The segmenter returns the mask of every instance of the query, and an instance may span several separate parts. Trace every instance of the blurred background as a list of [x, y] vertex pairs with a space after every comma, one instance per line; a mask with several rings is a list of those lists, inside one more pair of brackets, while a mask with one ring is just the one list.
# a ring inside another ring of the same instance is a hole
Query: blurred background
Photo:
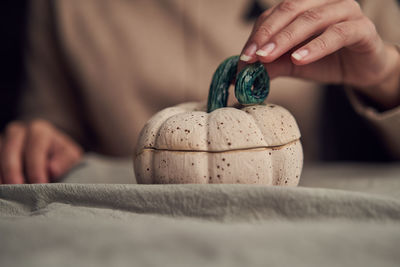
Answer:
[[0, 93], [0, 132], [4, 129], [6, 123], [15, 118], [17, 110], [16, 106], [18, 97], [20, 93], [23, 76], [23, 47], [25, 35], [27, 8], [27, 1], [23, 0], [16, 1], [0, 1], [0, 34], [1, 38], [0, 47], [0, 60]]
[[[318, 146], [318, 160], [323, 161], [392, 161], [392, 158], [383, 144], [382, 140], [372, 127], [355, 112], [348, 99], [344, 91], [339, 89], [340, 86], [327, 85], [324, 89], [322, 101], [323, 117], [320, 117], [320, 124], [318, 144], [324, 144]], [[18, 99], [23, 89], [24, 73], [24, 46], [26, 38], [26, 28], [27, 16], [29, 8], [29, 2], [24, 0], [16, 1], [2, 1], [0, 4], [0, 32], [1, 40], [0, 45], [1, 57], [0, 66], [1, 70], [0, 81], [0, 132], [2, 132], [9, 121], [17, 118], [18, 104]], [[257, 1], [249, 1], [249, 5], [242, 19], [252, 24], [254, 20], [266, 7], [261, 4]]]

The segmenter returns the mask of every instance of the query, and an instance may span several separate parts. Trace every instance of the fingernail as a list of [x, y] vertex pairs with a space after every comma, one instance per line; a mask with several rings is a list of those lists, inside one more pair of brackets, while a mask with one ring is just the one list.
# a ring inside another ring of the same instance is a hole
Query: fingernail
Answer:
[[252, 57], [243, 54], [242, 56], [241, 54], [240, 60], [246, 62], [250, 60], [251, 58]]
[[248, 46], [240, 57], [240, 60], [243, 61], [247, 62], [248, 61], [253, 57], [257, 49], [257, 45], [254, 43], [252, 43], [252, 44]]
[[309, 54], [309, 51], [306, 49], [303, 49], [299, 50], [293, 53], [292, 56], [294, 58], [299, 61], [301, 60]]
[[259, 49], [256, 53], [257, 55], [262, 56], [264, 57], [268, 55], [275, 49], [276, 45], [273, 43], [270, 43], [266, 44], [263, 48]]

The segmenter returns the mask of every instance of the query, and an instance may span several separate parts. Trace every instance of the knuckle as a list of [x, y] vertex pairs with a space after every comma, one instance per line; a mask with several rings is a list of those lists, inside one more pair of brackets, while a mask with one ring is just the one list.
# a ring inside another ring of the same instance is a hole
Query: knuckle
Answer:
[[363, 28], [366, 32], [368, 34], [375, 35], [377, 32], [376, 26], [369, 18], [365, 17], [365, 23], [364, 21], [365, 26]]
[[41, 119], [37, 119], [30, 122], [28, 127], [30, 131], [32, 131], [34, 133], [40, 133], [44, 131], [49, 128], [49, 123], [46, 121]]
[[270, 14], [269, 10], [268, 10], [264, 12], [257, 18], [257, 22], [262, 22], [266, 20]]
[[353, 9], [351, 10], [356, 10], [361, 11], [361, 7], [359, 3], [357, 2], [359, 1], [353, 0], [344, 0], [347, 5], [351, 8]]
[[328, 49], [328, 44], [326, 40], [322, 38], [318, 38], [314, 40], [314, 44], [318, 49], [323, 51]]
[[331, 31], [342, 41], [344, 42], [348, 40], [349, 36], [349, 28], [347, 26], [335, 24], [330, 27]]
[[259, 16], [258, 17], [255, 22], [253, 29], [253, 31], [257, 31], [260, 26], [263, 25], [268, 18], [272, 12], [273, 10], [271, 9], [269, 9], [265, 11]]
[[362, 13], [362, 10], [360, 4], [359, 5], [358, 1], [353, 0], [349, 0], [347, 1], [351, 8], [356, 11]]
[[321, 11], [319, 10], [314, 9], [310, 9], [306, 11], [299, 17], [302, 19], [307, 22], [315, 23], [316, 22], [320, 21], [322, 18]]
[[284, 42], [284, 43], [293, 41], [294, 39], [294, 33], [292, 31], [284, 29], [276, 37], [277, 42]]
[[295, 11], [296, 11], [298, 6], [296, 2], [292, 0], [284, 0], [279, 4], [278, 9], [282, 12], [287, 13], [291, 13]]
[[377, 32], [375, 24], [370, 20], [370, 19], [366, 18], [362, 25], [359, 39], [358, 44], [368, 50], [372, 48], [373, 50], [373, 46], [370, 45], [372, 44], [377, 43], [380, 38], [378, 33]]
[[258, 37], [259, 36], [268, 37], [268, 38], [272, 36], [273, 34], [272, 28], [271, 26], [267, 24], [264, 24], [260, 26], [257, 32]]

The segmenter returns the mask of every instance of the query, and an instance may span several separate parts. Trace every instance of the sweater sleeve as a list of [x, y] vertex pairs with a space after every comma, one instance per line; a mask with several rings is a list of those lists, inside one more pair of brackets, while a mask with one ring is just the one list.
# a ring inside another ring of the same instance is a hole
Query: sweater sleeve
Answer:
[[[400, 106], [394, 108], [383, 112], [381, 112], [372, 105], [366, 102], [351, 88], [347, 88], [346, 90], [350, 101], [356, 111], [357, 112], [371, 123], [381, 134], [386, 144], [388, 149], [396, 159], [400, 159]], [[400, 54], [400, 32], [398, 29], [398, 25], [400, 25], [400, 8], [398, 2], [395, 0], [387, 0], [384, 5], [378, 1], [373, 1], [361, 0], [359, 1], [364, 12], [374, 23], [378, 32], [385, 42], [395, 44]]]
[[[400, 159], [400, 105], [394, 108], [383, 112], [378, 111], [375, 107], [366, 103], [362, 98], [357, 95], [355, 91], [350, 88], [347, 88], [347, 94], [353, 106], [357, 112], [372, 123], [378, 130], [382, 135], [389, 150], [393, 154], [396, 159]], [[400, 46], [397, 45], [397, 49], [400, 54]]]
[[48, 121], [79, 142], [83, 142], [84, 136], [81, 124], [82, 122], [79, 115], [81, 107], [77, 96], [77, 92], [68, 68], [63, 62], [63, 56], [59, 48], [56, 28], [57, 24], [53, 21], [52, 11], [52, 1], [38, 0], [31, 3], [29, 12], [27, 38], [25, 53], [26, 76], [19, 105], [19, 119], [26, 121], [40, 118]]

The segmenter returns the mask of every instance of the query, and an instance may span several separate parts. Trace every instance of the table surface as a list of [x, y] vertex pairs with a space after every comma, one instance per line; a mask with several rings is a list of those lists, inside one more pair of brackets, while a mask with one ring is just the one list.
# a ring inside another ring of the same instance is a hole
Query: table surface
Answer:
[[[355, 191], [369, 193], [384, 195], [397, 198], [400, 198], [400, 163], [383, 164], [365, 163], [324, 163], [322, 164], [305, 164], [299, 186], [318, 188], [326, 188]], [[132, 184], [136, 183], [133, 168], [132, 159], [128, 158], [117, 158], [107, 157], [95, 154], [87, 154], [82, 162], [66, 175], [62, 182], [71, 183], [82, 183], [101, 184], [105, 183], [124, 184]]]
[[111, 158], [90, 154], [60, 182], [81, 184], [11, 185], [0, 185], [0, 266], [59, 266], [130, 266], [134, 263], [149, 266], [301, 266], [374, 266], [385, 267], [399, 266], [400, 230], [400, 164], [305, 164], [299, 187], [271, 187], [252, 185], [181, 185], [175, 186], [155, 185], [123, 185], [113, 184], [99, 185], [99, 183], [135, 183], [132, 160]]

